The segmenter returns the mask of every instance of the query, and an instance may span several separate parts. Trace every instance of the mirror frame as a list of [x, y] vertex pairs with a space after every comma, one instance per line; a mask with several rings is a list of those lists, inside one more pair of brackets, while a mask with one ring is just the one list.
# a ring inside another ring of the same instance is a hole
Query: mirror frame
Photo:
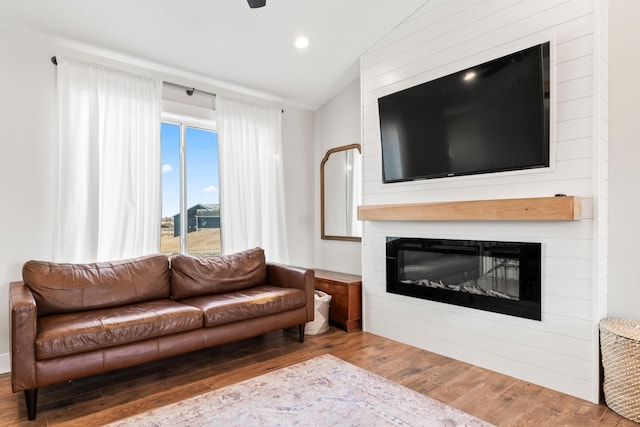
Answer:
[[361, 154], [361, 144], [352, 144], [329, 149], [326, 153], [320, 165], [320, 192], [321, 226], [321, 239], [329, 240], [355, 241], [360, 242], [362, 237], [354, 236], [343, 236], [325, 235], [325, 217], [324, 213], [325, 207], [325, 199], [324, 168], [325, 164], [329, 159], [330, 155], [337, 152], [346, 151], [352, 149], [356, 149]]

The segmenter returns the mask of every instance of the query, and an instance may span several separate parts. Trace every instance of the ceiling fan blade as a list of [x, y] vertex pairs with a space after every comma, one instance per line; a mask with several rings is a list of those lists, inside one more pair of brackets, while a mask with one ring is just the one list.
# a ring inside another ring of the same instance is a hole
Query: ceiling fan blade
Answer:
[[247, 0], [248, 4], [249, 4], [250, 8], [258, 8], [262, 7], [266, 5], [266, 0]]

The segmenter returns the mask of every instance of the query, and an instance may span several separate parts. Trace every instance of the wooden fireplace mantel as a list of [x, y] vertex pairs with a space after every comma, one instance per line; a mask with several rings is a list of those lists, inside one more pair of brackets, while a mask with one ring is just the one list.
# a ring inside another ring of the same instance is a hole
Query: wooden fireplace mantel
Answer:
[[494, 221], [498, 220], [511, 221], [567, 221], [580, 220], [582, 216], [582, 205], [580, 197], [570, 196], [557, 196], [553, 197], [527, 198], [486, 200], [424, 203], [402, 204], [374, 205], [358, 206], [358, 219], [372, 221]]

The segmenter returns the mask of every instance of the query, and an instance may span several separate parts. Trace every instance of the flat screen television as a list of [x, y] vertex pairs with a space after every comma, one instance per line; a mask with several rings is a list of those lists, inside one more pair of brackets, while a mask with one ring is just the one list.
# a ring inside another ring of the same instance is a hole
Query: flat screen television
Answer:
[[548, 42], [391, 94], [378, 99], [382, 152], [383, 179], [384, 183], [549, 167], [550, 78]]

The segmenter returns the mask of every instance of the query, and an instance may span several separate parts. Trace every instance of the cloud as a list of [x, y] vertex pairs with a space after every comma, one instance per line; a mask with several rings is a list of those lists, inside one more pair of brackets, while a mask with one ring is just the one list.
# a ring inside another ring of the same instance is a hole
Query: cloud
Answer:
[[211, 185], [210, 185], [202, 190], [205, 192], [217, 192], [218, 190], [215, 186]]
[[163, 164], [162, 167], [162, 173], [167, 173], [172, 171], [173, 169], [173, 167], [169, 164]]

